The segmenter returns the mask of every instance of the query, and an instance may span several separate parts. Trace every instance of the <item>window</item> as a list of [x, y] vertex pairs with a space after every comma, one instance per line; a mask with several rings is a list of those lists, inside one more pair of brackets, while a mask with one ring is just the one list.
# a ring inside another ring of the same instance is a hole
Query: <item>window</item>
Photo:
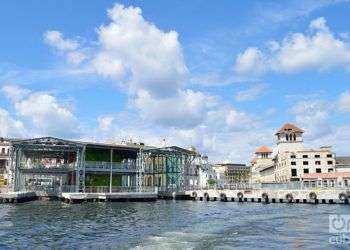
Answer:
[[303, 155], [303, 158], [308, 158], [308, 155]]
[[332, 165], [333, 163], [333, 161], [328, 161], [327, 163], [328, 165]]
[[316, 173], [321, 173], [321, 168], [316, 168]]
[[303, 165], [309, 165], [308, 161], [303, 161]]
[[297, 176], [297, 169], [291, 169], [291, 175], [293, 176]]
[[327, 180], [323, 180], [322, 186], [325, 187], [329, 186], [328, 185], [328, 184]]
[[332, 168], [328, 168], [328, 172], [333, 172], [335, 170]]
[[321, 165], [321, 161], [315, 161], [315, 165]]
[[296, 155], [291, 155], [290, 158], [296, 158]]
[[308, 172], [309, 174], [309, 169], [306, 168], [306, 170], [305, 168], [303, 172], [307, 174]]
[[1, 153], [4, 154], [5, 154], [5, 148], [2, 148]]
[[315, 158], [320, 158], [320, 155], [315, 155]]
[[327, 158], [332, 158], [332, 154], [327, 154]]
[[344, 186], [347, 187], [349, 186], [348, 180], [346, 178], [344, 181]]
[[297, 162], [293, 161], [292, 160], [291, 165], [296, 165], [296, 163]]

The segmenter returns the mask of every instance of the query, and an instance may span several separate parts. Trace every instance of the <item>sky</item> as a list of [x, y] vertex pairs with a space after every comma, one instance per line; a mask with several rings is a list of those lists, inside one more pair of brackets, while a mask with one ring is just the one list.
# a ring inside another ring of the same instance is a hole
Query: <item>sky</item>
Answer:
[[350, 1], [335, 0], [299, 1], [209, 1], [158, 0], [148, 1], [112, 1], [102, 0], [86, 1], [54, 0], [48, 1], [30, 0], [26, 1], [6, 0], [0, 2], [0, 137], [21, 138], [47, 136], [104, 142], [123, 141], [143, 142], [155, 146], [175, 145], [187, 148], [192, 145], [213, 162], [223, 162], [248, 163], [258, 146], [265, 145], [275, 148], [276, 140], [274, 134], [285, 123], [292, 123], [305, 130], [304, 141], [309, 148], [331, 145], [337, 155], [350, 155], [350, 18]]

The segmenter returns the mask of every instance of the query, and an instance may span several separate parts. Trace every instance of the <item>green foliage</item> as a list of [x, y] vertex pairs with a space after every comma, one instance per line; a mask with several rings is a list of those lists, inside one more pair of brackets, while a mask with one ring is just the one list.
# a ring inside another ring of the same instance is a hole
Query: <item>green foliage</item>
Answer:
[[[91, 148], [87, 148], [86, 151], [85, 156], [85, 160], [88, 161], [95, 161], [110, 162], [110, 150], [106, 149]], [[120, 162], [122, 161], [122, 157], [118, 154], [115, 152], [113, 152], [113, 162]]]
[[[86, 176], [85, 185], [88, 186], [109, 186], [110, 176], [108, 175], [99, 175], [89, 174]], [[120, 175], [113, 175], [112, 178], [112, 186], [121, 186], [122, 184], [122, 176]]]
[[208, 185], [212, 186], [216, 184], [216, 180], [214, 179], [210, 179], [207, 181]]

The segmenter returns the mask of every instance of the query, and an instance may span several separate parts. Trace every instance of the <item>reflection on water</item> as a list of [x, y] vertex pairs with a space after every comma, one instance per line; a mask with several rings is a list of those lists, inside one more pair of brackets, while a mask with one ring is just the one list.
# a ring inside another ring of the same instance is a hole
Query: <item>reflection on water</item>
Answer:
[[84, 248], [99, 249], [103, 248], [114, 249], [128, 248], [141, 249], [189, 249], [274, 248], [280, 247], [289, 248], [313, 248], [317, 249], [329, 247], [328, 240], [330, 236], [328, 232], [328, 215], [336, 213], [348, 214], [350, 210], [348, 206], [340, 205], [280, 204], [271, 204], [220, 202], [168, 201], [161, 201], [145, 203], [132, 202], [128, 203], [100, 203], [68, 204], [59, 202], [41, 201], [19, 204], [0, 204], [0, 249], [21, 248]]

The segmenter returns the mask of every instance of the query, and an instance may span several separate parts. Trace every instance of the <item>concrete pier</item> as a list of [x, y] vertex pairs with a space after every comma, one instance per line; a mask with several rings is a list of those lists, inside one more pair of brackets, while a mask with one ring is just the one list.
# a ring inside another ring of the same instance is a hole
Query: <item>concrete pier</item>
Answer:
[[192, 198], [193, 200], [208, 201], [224, 201], [247, 202], [281, 203], [299, 203], [322, 204], [349, 204], [350, 190], [342, 189], [344, 190], [332, 189], [321, 189], [299, 190], [282, 190], [262, 189], [260, 190], [199, 190], [187, 191], [185, 192], [186, 196]]
[[157, 192], [122, 192], [118, 193], [62, 193], [60, 199], [68, 203], [94, 202], [100, 201], [101, 202], [107, 202], [122, 201], [153, 201], [157, 200], [158, 196]]
[[0, 202], [3, 203], [17, 203], [24, 202], [28, 201], [35, 200], [37, 197], [35, 192], [9, 192], [5, 193], [0, 193]]

